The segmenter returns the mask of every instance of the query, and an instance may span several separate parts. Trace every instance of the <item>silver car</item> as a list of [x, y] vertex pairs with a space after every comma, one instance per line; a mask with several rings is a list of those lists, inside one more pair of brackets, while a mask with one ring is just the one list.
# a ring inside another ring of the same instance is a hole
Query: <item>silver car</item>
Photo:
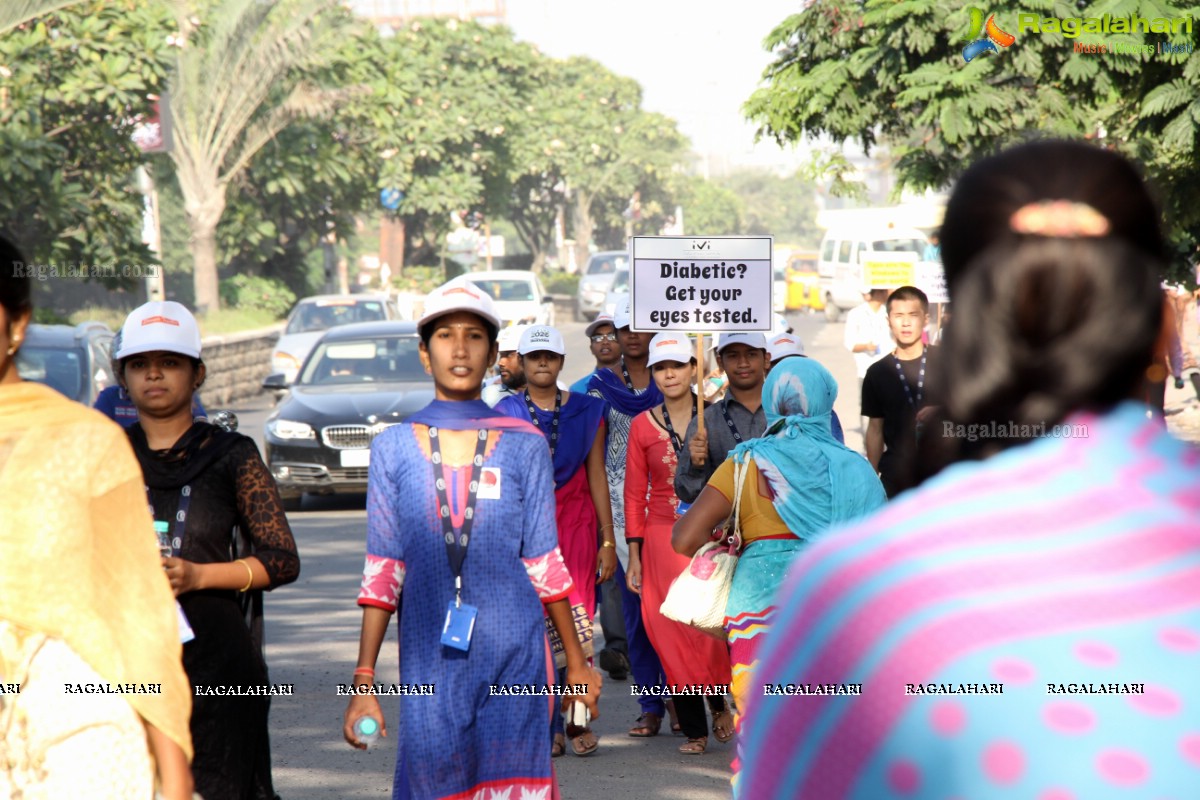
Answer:
[[581, 275], [577, 290], [576, 305], [576, 316], [581, 320], [592, 320], [603, 311], [607, 292], [617, 272], [629, 269], [629, 260], [626, 251], [600, 251], [590, 257]]
[[272, 352], [270, 375], [282, 373], [287, 384], [294, 382], [305, 359], [316, 343], [327, 330], [346, 324], [401, 319], [400, 314], [390, 299], [384, 294], [356, 294], [352, 295], [322, 295], [301, 299], [289, 314], [285, 330]]

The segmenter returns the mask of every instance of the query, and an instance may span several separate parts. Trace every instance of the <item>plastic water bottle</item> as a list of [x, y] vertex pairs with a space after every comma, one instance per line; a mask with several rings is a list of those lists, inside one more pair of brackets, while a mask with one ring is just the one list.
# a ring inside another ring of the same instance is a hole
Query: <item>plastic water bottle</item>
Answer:
[[168, 522], [162, 521], [154, 521], [154, 527], [160, 552], [160, 556], [164, 558], [169, 557], [173, 554], [173, 549], [170, 534], [170, 527]]
[[363, 716], [356, 721], [353, 727], [353, 731], [358, 741], [370, 748], [375, 746], [380, 737], [380, 729], [378, 724], [375, 719], [369, 716]]

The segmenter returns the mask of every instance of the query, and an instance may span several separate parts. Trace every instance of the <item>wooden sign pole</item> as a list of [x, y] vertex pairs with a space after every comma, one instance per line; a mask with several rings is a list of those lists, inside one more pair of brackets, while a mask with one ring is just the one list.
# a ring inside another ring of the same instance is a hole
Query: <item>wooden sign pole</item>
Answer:
[[706, 374], [707, 364], [705, 350], [705, 336], [702, 331], [698, 336], [698, 341], [697, 345], [699, 357], [698, 356], [697, 384], [698, 404], [701, 410], [697, 417], [697, 430], [699, 434], [703, 435], [705, 430], [703, 409], [705, 402], [704, 382], [706, 378]]

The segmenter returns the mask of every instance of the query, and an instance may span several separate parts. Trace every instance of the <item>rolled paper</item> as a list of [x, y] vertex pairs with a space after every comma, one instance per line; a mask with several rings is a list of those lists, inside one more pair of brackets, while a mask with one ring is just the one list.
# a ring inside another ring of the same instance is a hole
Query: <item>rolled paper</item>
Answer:
[[998, 52], [996, 47], [989, 39], [980, 39], [969, 44], [964, 48], [962, 54], [965, 61], [969, 62], [975, 57], [987, 51]]
[[1014, 36], [1002, 30], [996, 25], [994, 14], [988, 18], [986, 26], [986, 32], [988, 39], [1002, 47], [1006, 48], [1012, 45], [1016, 41]]

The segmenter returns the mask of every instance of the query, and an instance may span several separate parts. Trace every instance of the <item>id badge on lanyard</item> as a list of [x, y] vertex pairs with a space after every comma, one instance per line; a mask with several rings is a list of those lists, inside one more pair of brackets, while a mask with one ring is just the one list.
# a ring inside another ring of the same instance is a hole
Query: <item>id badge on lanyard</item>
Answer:
[[479, 482], [487, 440], [487, 430], [480, 430], [471, 469], [463, 525], [457, 532], [453, 526], [441, 455], [437, 428], [432, 426], [429, 430], [432, 464], [445, 545], [450, 567], [455, 579], [455, 598], [448, 603], [441, 639], [443, 646], [464, 652], [469, 650], [478, 611], [476, 607], [462, 602], [462, 569], [468, 548], [478, 494]]

